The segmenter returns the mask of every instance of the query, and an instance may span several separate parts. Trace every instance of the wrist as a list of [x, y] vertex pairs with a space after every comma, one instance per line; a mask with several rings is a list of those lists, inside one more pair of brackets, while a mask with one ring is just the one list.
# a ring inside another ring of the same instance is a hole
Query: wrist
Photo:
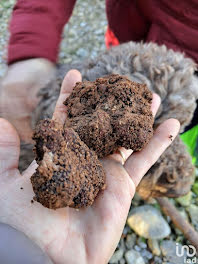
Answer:
[[40, 89], [44, 87], [49, 83], [55, 78], [56, 69], [55, 64], [46, 59], [42, 58], [33, 58], [35, 59], [30, 59], [17, 62], [9, 66], [5, 76], [2, 80], [1, 85], [3, 94], [10, 96], [24, 98], [24, 99], [28, 105], [35, 105], [38, 100], [37, 95]]
[[26, 81], [34, 83], [35, 82], [40, 83], [38, 84], [43, 85], [53, 78], [54, 78], [56, 69], [55, 64], [46, 59], [42, 58], [32, 58], [34, 59], [30, 59], [21, 61], [11, 64], [8, 68], [5, 76], [2, 81], [2, 85], [8, 85], [22, 82], [26, 82]]

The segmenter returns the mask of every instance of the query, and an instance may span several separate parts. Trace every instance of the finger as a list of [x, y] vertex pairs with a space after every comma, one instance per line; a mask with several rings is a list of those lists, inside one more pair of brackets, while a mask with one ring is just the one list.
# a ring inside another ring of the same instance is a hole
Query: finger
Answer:
[[[130, 157], [133, 152], [133, 150], [131, 149], [127, 149], [123, 147], [120, 147], [112, 156], [111, 154], [111, 158], [112, 158], [117, 161], [121, 163], [123, 165], [125, 164], [126, 160]], [[154, 118], [160, 105], [161, 101], [160, 96], [155, 93], [153, 93], [153, 98], [151, 108]]]
[[125, 147], [121, 147], [117, 149], [117, 151], [110, 155], [109, 154], [109, 158], [115, 160], [123, 165], [124, 165], [129, 156], [133, 153], [133, 150], [124, 148]]
[[23, 170], [22, 176], [28, 177], [32, 176], [35, 172], [37, 167], [38, 167], [38, 165], [35, 160], [34, 160], [24, 172]]
[[13, 169], [18, 169], [18, 165], [20, 149], [20, 140], [16, 130], [15, 129], [7, 120], [0, 118], [0, 175], [2, 175], [7, 171]]
[[179, 131], [180, 126], [179, 122], [175, 119], [170, 119], [168, 120], [167, 120], [158, 127], [154, 133], [153, 137], [152, 138], [149, 142], [148, 144], [142, 151], [134, 153], [133, 154], [126, 162], [124, 166], [126, 170], [132, 179], [135, 184], [135, 186], [137, 186], [142, 178], [150, 168], [158, 159], [160, 156], [171, 143], [174, 138], [175, 138]]
[[28, 116], [26, 117], [19, 117], [19, 118], [14, 120], [12, 119], [8, 119], [13, 125], [13, 126], [17, 128], [17, 131], [20, 137], [21, 141], [25, 142], [26, 143], [32, 144], [34, 143], [32, 139], [33, 131], [33, 130], [30, 124], [30, 117]]
[[151, 106], [151, 108], [154, 118], [156, 114], [160, 105], [161, 101], [161, 99], [159, 95], [155, 93], [153, 93], [153, 98]]
[[66, 75], [64, 79], [61, 87], [60, 94], [56, 105], [52, 120], [53, 119], [55, 119], [62, 124], [66, 123], [65, 122], [66, 116], [66, 107], [63, 103], [68, 96], [69, 96], [72, 91], [74, 86], [75, 86], [76, 82], [81, 82], [82, 80], [81, 74], [79, 71], [75, 70], [70, 70]]

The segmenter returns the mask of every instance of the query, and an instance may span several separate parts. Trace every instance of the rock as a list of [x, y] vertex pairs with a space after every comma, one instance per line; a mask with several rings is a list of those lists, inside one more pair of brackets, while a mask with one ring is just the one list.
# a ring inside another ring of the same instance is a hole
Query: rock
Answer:
[[126, 235], [131, 232], [131, 230], [129, 226], [127, 225], [125, 225], [123, 232], [124, 235]]
[[135, 251], [140, 252], [141, 250], [141, 248], [137, 245], [134, 246]]
[[146, 202], [148, 203], [146, 204], [154, 205], [158, 204], [157, 203], [156, 199], [152, 197], [149, 197]]
[[132, 249], [132, 250], [127, 251], [125, 254], [126, 263], [129, 264], [145, 264], [144, 260], [140, 254], [140, 253]]
[[[178, 209], [178, 211], [183, 218], [187, 221], [189, 221], [188, 216], [185, 210], [186, 209], [180, 208], [182, 209]], [[179, 229], [174, 226], [174, 229], [177, 235], [183, 235], [183, 232], [179, 230]]]
[[142, 200], [142, 199], [138, 193], [136, 192], [132, 200], [132, 205], [134, 206], [138, 206]]
[[145, 237], [143, 238], [157, 239], [161, 239], [167, 237], [170, 233], [170, 228], [168, 224], [157, 209], [149, 205], [143, 205], [132, 209], [131, 214], [128, 219], [127, 222], [130, 227], [140, 236]]
[[84, 57], [88, 56], [88, 51], [87, 50], [83, 48], [79, 48], [77, 51], [77, 55], [80, 57], [84, 58]]
[[127, 235], [125, 244], [128, 249], [132, 249], [134, 246], [136, 242], [136, 236], [133, 232], [132, 234], [129, 234]]
[[[186, 256], [186, 252], [184, 252], [184, 256], [179, 257], [179, 256], [176, 255], [176, 242], [169, 240], [163, 240], [161, 244], [161, 250], [163, 255], [166, 259], [166, 261], [170, 262], [172, 264], [183, 264]], [[177, 243], [179, 248], [179, 252], [181, 252], [181, 249], [182, 245]]]
[[160, 257], [156, 256], [154, 258], [154, 264], [161, 264], [162, 263], [162, 259]]
[[147, 261], [153, 258], [153, 256], [151, 252], [145, 249], [143, 249], [140, 254], [141, 254], [142, 257]]
[[125, 264], [126, 262], [124, 258], [122, 258], [119, 262], [119, 264]]
[[125, 248], [125, 243], [123, 238], [121, 238], [119, 242], [118, 247], [119, 249], [123, 249], [124, 252]]
[[185, 207], [189, 206], [191, 204], [192, 196], [192, 192], [190, 191], [189, 193], [184, 196], [182, 196], [176, 199], [177, 202], [181, 205]]
[[198, 206], [197, 206], [193, 204], [192, 204], [188, 207], [187, 211], [188, 210], [192, 223], [198, 231]]
[[154, 239], [149, 239], [148, 241], [148, 245], [153, 254], [157, 256], [160, 256], [161, 252], [159, 245], [159, 244], [158, 240]]
[[111, 258], [109, 262], [111, 264], [118, 263], [118, 261], [122, 259], [124, 251], [123, 249], [119, 249], [115, 251]]
[[137, 241], [138, 246], [143, 249], [147, 248], [147, 244], [143, 241], [146, 239], [139, 237]]
[[180, 214], [184, 219], [188, 221], [189, 219], [188, 220], [188, 215], [185, 209], [182, 208], [178, 210]]

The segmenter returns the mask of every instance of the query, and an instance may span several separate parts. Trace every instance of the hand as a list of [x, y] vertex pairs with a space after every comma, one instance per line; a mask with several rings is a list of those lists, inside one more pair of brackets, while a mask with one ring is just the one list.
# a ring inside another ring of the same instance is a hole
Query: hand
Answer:
[[26, 142], [31, 142], [32, 135], [31, 120], [31, 116], [32, 112], [35, 108], [38, 102], [37, 94], [39, 90], [47, 84], [53, 77], [55, 73], [55, 68], [52, 63], [45, 59], [31, 59], [15, 63], [9, 67], [6, 76], [2, 80], [0, 84], [0, 116], [5, 118], [11, 122], [15, 127], [19, 134], [21, 139]]
[[[121, 164], [123, 160], [120, 154], [114, 154], [102, 160], [107, 176], [107, 188], [99, 194], [92, 206], [78, 211], [71, 208], [67, 208], [59, 209], [55, 211], [45, 208], [37, 202], [31, 203], [32, 198], [34, 195], [30, 181], [30, 177], [34, 173], [37, 166], [35, 160], [21, 176], [18, 170], [19, 149], [20, 145], [19, 138], [16, 131], [6, 120], [0, 119], [0, 208], [0, 222], [8, 224], [24, 233], [41, 247], [47, 254], [51, 258], [54, 263], [63, 264], [67, 263], [98, 264], [107, 263], [114, 251], [121, 235], [135, 190], [142, 177], [171, 143], [169, 136], [175, 137], [179, 130], [179, 121], [172, 119], [166, 121], [156, 129], [153, 137], [145, 148], [140, 152], [131, 154], [131, 151], [123, 150], [127, 159], [124, 165]], [[60, 94], [53, 117], [63, 123], [65, 122], [65, 116], [66, 108], [62, 103], [71, 92], [74, 85], [77, 81], [81, 81], [81, 76], [78, 71], [72, 70], [66, 76], [63, 82]], [[160, 103], [159, 97], [154, 94], [152, 108], [153, 114], [155, 114]]]

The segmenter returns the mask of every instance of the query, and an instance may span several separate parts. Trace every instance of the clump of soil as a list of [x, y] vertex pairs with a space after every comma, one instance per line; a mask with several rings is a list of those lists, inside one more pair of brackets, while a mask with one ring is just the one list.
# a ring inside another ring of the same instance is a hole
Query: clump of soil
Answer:
[[153, 133], [153, 118], [151, 110], [152, 94], [145, 85], [132, 82], [123, 76], [115, 75], [111, 75], [103, 78], [99, 78], [94, 82], [85, 81], [76, 84], [72, 93], [64, 103], [67, 107], [67, 121], [63, 126], [54, 120], [47, 119], [40, 121], [35, 130], [33, 138], [36, 143], [35, 147], [36, 159], [39, 166], [31, 179], [35, 195], [34, 199], [46, 207], [53, 209], [61, 208], [67, 206], [77, 208], [85, 207], [91, 205], [96, 197], [99, 191], [105, 188], [105, 172], [98, 158], [104, 157], [116, 151], [119, 147], [123, 147], [137, 151], [141, 150], [148, 142]]
[[31, 180], [35, 194], [34, 200], [38, 201], [47, 208], [55, 209], [68, 206], [76, 208], [85, 207], [91, 205], [100, 190], [105, 188], [105, 172], [95, 153], [88, 148], [80, 139], [76, 132], [71, 128], [62, 129], [64, 128], [57, 122], [53, 120], [46, 119], [41, 121], [40, 121], [36, 128], [33, 138], [36, 142], [35, 150], [37, 163], [39, 165], [36, 171], [31, 178]]
[[66, 99], [64, 103], [67, 107], [67, 119], [66, 126], [71, 127], [75, 130], [83, 142], [91, 149], [95, 151], [99, 158], [104, 157], [116, 151], [119, 147], [123, 147], [137, 151], [141, 150], [149, 141], [153, 134], [153, 122], [154, 122], [151, 110], [152, 94], [148, 89], [146, 85], [133, 82], [123, 76], [117, 75], [112, 75], [101, 78], [97, 78], [95, 82], [88, 81], [77, 83], [71, 95]]

